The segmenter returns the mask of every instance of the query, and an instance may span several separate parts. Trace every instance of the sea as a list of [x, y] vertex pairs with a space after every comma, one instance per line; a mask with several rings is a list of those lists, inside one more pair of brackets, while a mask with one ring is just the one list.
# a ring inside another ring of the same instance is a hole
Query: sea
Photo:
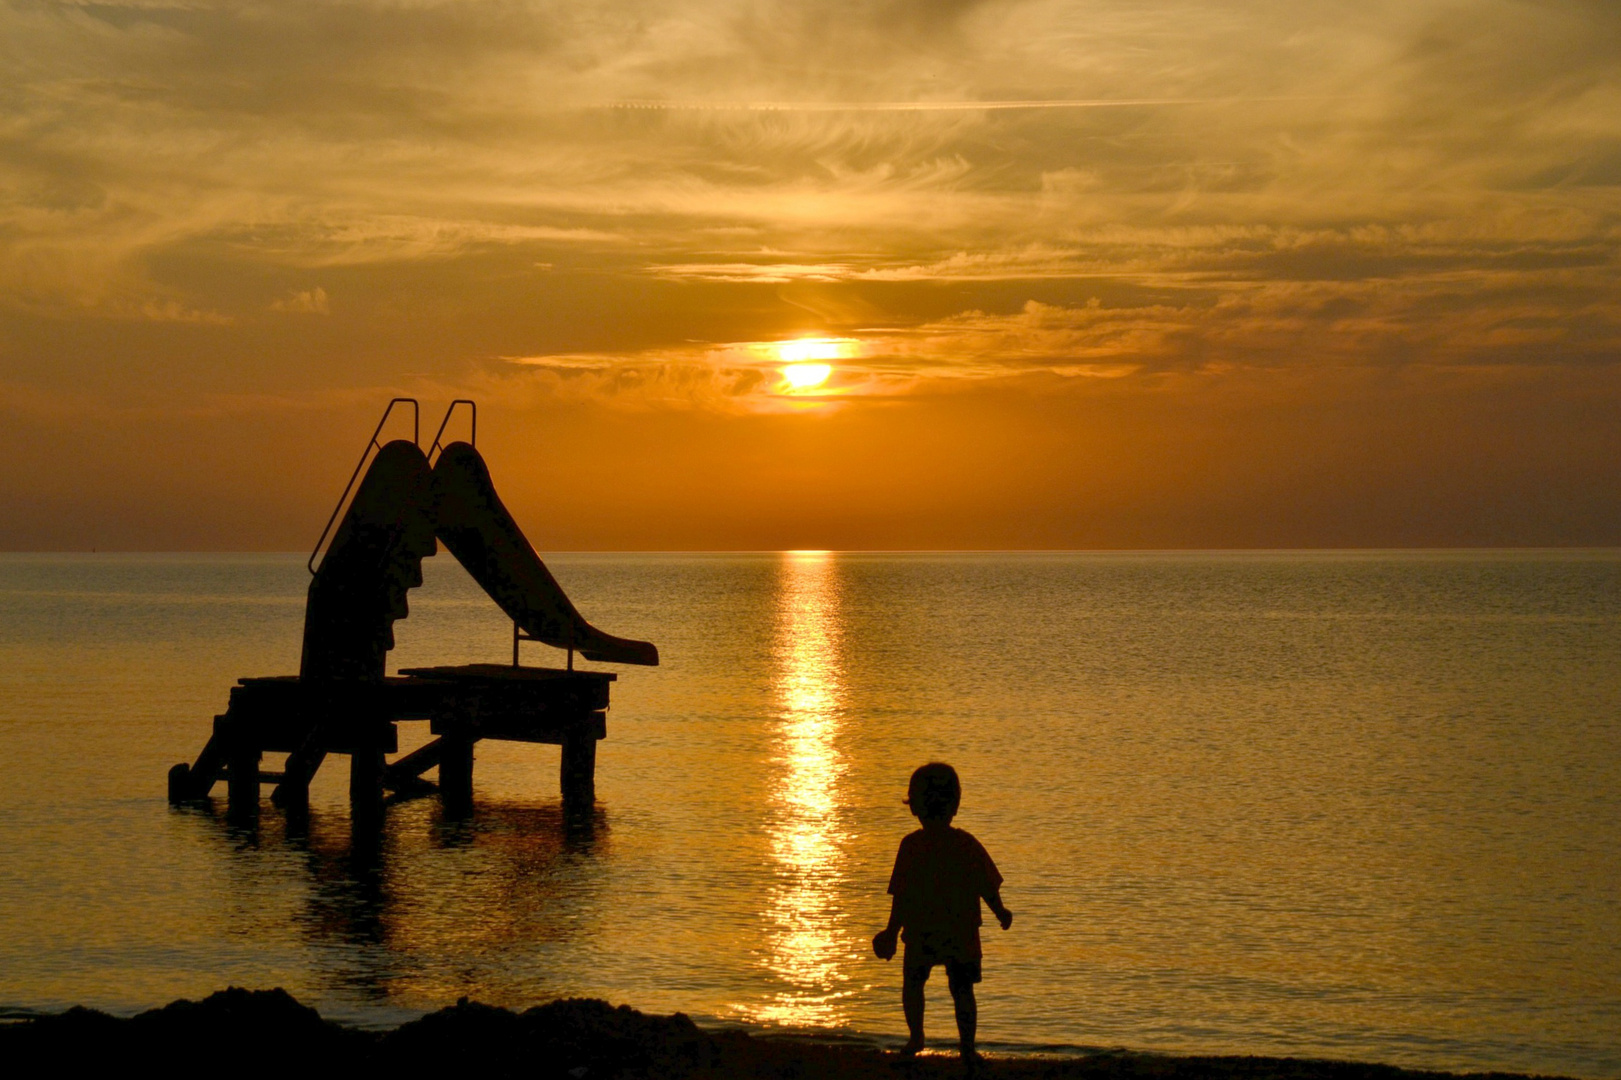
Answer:
[[[902, 800], [913, 768], [936, 759], [956, 766], [965, 790], [957, 825], [979, 837], [1003, 873], [1012, 929], [985, 926], [980, 1037], [994, 1053], [1077, 1052], [1096, 1048], [1304, 1056], [1453, 1070], [1506, 1070], [1621, 1079], [1621, 550], [1295, 552], [556, 554], [547, 561], [585, 616], [607, 632], [655, 641], [662, 666], [618, 668], [590, 815], [562, 814], [556, 746], [479, 744], [472, 815], [448, 817], [435, 797], [390, 805], [381, 833], [351, 835], [344, 758], [331, 758], [316, 779], [308, 822], [293, 825], [267, 802], [256, 826], [228, 821], [223, 802], [176, 808], [165, 801], [166, 770], [197, 755], [236, 678], [297, 672], [307, 569], [298, 554], [9, 554], [0, 556], [0, 1012], [13, 1017], [85, 1004], [123, 1015], [229, 986], [282, 987], [332, 1017], [362, 1026], [389, 1026], [466, 998], [517, 1008], [580, 995], [719, 1024], [893, 1043], [902, 1035], [899, 964], [872, 955], [897, 843], [915, 824]], [[391, 666], [511, 661], [512, 625], [444, 551], [397, 626]], [[929, 1036], [939, 1046], [955, 1042], [943, 978], [929, 984]], [[527, 643], [523, 663], [560, 666], [562, 653]], [[426, 723], [401, 723], [401, 750], [427, 742]]]

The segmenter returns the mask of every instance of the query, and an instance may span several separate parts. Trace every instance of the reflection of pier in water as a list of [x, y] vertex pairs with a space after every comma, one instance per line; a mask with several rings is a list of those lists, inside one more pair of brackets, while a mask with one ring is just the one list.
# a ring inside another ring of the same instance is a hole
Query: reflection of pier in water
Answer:
[[820, 552], [792, 552], [781, 563], [773, 657], [776, 670], [775, 689], [780, 715], [768, 829], [776, 879], [769, 894], [766, 966], [782, 985], [765, 1006], [752, 1010], [756, 1019], [780, 1023], [829, 1025], [841, 1021], [844, 973], [852, 954], [843, 911], [844, 862], [839, 787], [847, 765], [838, 745], [842, 722], [841, 615], [837, 568], [830, 554]]
[[225, 863], [230, 882], [224, 891], [235, 925], [250, 938], [265, 940], [269, 922], [292, 927], [317, 958], [311, 971], [316, 992], [373, 1004], [437, 1005], [471, 993], [487, 1001], [521, 1003], [533, 998], [550, 973], [541, 955], [550, 944], [576, 944], [595, 933], [594, 918], [602, 909], [603, 862], [609, 853], [607, 816], [600, 806], [588, 816], [565, 813], [562, 806], [481, 802], [470, 816], [445, 815], [435, 802], [419, 801], [394, 807], [382, 829], [352, 829], [347, 815], [315, 809], [298, 818], [269, 817], [248, 827], [213, 811], [196, 813], [215, 840], [229, 843], [235, 856]]

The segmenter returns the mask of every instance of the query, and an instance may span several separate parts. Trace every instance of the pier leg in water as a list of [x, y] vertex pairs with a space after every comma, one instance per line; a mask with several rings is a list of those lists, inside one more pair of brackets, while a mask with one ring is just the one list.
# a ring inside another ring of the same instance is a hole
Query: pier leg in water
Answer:
[[260, 750], [245, 737], [245, 733], [239, 733], [231, 748], [228, 761], [227, 793], [228, 801], [228, 813], [235, 818], [247, 818], [257, 816], [260, 802], [259, 769], [262, 756]]
[[271, 802], [291, 814], [303, 814], [308, 812], [310, 783], [326, 756], [326, 750], [317, 748], [313, 738], [289, 755], [286, 761], [283, 780], [272, 792]]
[[567, 734], [562, 744], [560, 776], [562, 797], [566, 811], [589, 811], [594, 802], [594, 774], [597, 742], [594, 731], [583, 731]]
[[474, 740], [463, 735], [445, 735], [442, 742], [442, 754], [439, 765], [439, 785], [443, 806], [447, 815], [460, 816], [470, 813], [472, 806], [474, 749]]
[[192, 793], [192, 782], [190, 774], [190, 767], [183, 762], [172, 766], [168, 774], [167, 789], [168, 799], [171, 804], [177, 804], [195, 797]]
[[381, 822], [384, 794], [383, 779], [386, 753], [380, 748], [357, 748], [351, 753], [350, 788], [350, 799], [352, 819], [356, 824]]

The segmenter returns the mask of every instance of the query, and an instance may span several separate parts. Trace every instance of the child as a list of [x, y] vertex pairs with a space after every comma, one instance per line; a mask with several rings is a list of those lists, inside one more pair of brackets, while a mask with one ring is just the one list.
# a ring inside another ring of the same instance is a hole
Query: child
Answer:
[[962, 1056], [970, 1065], [979, 1059], [974, 1049], [977, 1019], [974, 984], [981, 981], [980, 899], [984, 898], [1005, 931], [1014, 917], [1001, 901], [999, 889], [1002, 878], [984, 847], [969, 833], [949, 825], [961, 802], [960, 780], [951, 765], [933, 762], [916, 769], [910, 780], [907, 803], [923, 827], [902, 838], [888, 890], [893, 896], [888, 926], [874, 937], [872, 944], [876, 956], [887, 961], [895, 955], [898, 931], [906, 945], [903, 960], [903, 1009], [910, 1036], [902, 1053], [914, 1055], [923, 1047], [924, 986], [934, 966], [943, 963], [954, 1005]]

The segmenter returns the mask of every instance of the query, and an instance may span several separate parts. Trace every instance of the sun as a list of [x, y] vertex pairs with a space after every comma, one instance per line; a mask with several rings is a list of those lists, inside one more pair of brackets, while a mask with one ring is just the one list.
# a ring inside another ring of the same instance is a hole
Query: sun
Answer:
[[795, 390], [809, 389], [822, 385], [831, 376], [832, 366], [824, 363], [795, 363], [782, 368], [782, 374], [789, 387]]
[[801, 391], [816, 388], [827, 382], [833, 371], [832, 365], [825, 362], [840, 359], [852, 354], [851, 343], [843, 339], [811, 338], [775, 343], [775, 351], [785, 366], [780, 370], [789, 391]]
[[844, 355], [846, 343], [840, 340], [824, 338], [813, 338], [779, 342], [776, 347], [779, 356], [785, 364], [799, 364], [809, 361], [823, 361], [839, 359]]

